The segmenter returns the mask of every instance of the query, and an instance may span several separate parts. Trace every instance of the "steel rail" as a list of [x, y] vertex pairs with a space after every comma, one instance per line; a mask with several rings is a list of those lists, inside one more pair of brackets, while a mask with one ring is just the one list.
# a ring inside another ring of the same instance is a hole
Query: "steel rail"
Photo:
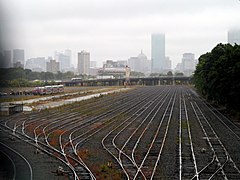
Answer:
[[[197, 180], [199, 179], [198, 175], [198, 171], [196, 159], [194, 151], [193, 143], [192, 138], [190, 125], [189, 120], [188, 113], [186, 105], [185, 98], [183, 94], [184, 93], [181, 93], [180, 100], [180, 116], [179, 125], [180, 123], [179, 130], [179, 147], [180, 153], [179, 151], [180, 170], [179, 174], [180, 174], [179, 178], [182, 179], [183, 173], [183, 169], [182, 169], [185, 164], [184, 162], [183, 164], [182, 158], [185, 156], [182, 156], [182, 142], [181, 137], [185, 135], [182, 132], [182, 122], [186, 122], [187, 124], [187, 129], [188, 135], [187, 137], [190, 143], [190, 147], [191, 155], [193, 162], [194, 169]], [[185, 137], [184, 138], [185, 140]]]

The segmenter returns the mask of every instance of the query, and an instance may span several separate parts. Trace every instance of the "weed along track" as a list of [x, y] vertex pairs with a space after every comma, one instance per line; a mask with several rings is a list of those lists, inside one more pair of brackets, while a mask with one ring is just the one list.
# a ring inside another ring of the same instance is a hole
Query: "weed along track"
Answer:
[[240, 128], [223, 115], [213, 107], [197, 96], [195, 92], [187, 87], [183, 86], [146, 86], [144, 87], [138, 87], [125, 92], [118, 92], [63, 106], [38, 112], [36, 111], [26, 114], [20, 114], [4, 118], [1, 122], [1, 127], [10, 130], [12, 134], [16, 135], [22, 139], [32, 143], [36, 149], [55, 157], [69, 169], [68, 177], [71, 179], [101, 179], [125, 179], [129, 180], [138, 179], [232, 179], [240, 179]]

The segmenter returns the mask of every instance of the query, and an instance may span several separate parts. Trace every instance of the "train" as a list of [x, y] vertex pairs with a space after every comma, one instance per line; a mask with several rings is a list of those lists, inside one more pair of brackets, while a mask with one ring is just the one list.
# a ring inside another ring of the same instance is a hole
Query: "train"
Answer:
[[64, 86], [62, 85], [53, 85], [51, 86], [35, 87], [33, 91], [32, 92], [33, 95], [43, 95], [50, 94], [63, 93], [64, 91]]

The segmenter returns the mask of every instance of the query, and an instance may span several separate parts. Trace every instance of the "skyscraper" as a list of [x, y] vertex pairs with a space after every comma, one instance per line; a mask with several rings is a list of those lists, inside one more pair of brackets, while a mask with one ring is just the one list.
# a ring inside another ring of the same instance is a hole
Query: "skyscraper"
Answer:
[[151, 59], [152, 63], [151, 64], [151, 69], [152, 73], [162, 73], [164, 71], [165, 67], [165, 34], [152, 34], [151, 39]]
[[24, 50], [22, 49], [13, 49], [13, 65], [16, 66], [17, 64], [21, 64], [22, 66], [22, 68], [25, 62], [23, 61], [25, 61], [24, 58]]
[[85, 51], [80, 51], [82, 52], [78, 53], [78, 70], [79, 74], [89, 74], [90, 62], [90, 53]]
[[183, 56], [182, 61], [182, 65], [183, 71], [185, 76], [191, 76], [195, 70], [195, 61], [194, 54], [192, 53], [184, 53]]
[[70, 69], [71, 63], [71, 50], [64, 50], [66, 51], [62, 52], [55, 51], [55, 55], [54, 57], [60, 64], [60, 69], [62, 72], [67, 71]]
[[233, 46], [236, 42], [236, 44], [240, 45], [240, 29], [233, 29], [229, 31], [228, 32], [228, 43], [232, 44]]
[[12, 66], [11, 57], [11, 51], [9, 50], [4, 50], [3, 55], [6, 69], [7, 68], [8, 68]]

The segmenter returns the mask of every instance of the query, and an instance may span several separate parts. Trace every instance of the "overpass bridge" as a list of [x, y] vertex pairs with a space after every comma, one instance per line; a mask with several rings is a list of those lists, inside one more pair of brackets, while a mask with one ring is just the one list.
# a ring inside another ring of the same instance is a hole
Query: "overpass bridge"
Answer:
[[[162, 76], [158, 77], [137, 77], [131, 78], [129, 79], [129, 83], [132, 85], [146, 85], [150, 86], [163, 85], [179, 85], [190, 84], [192, 81], [192, 77], [182, 76]], [[111, 86], [121, 86], [125, 85], [126, 79], [124, 78], [120, 78], [116, 79], [99, 79], [85, 80], [71, 81], [67, 81], [61, 83], [65, 85], [66, 86]]]

